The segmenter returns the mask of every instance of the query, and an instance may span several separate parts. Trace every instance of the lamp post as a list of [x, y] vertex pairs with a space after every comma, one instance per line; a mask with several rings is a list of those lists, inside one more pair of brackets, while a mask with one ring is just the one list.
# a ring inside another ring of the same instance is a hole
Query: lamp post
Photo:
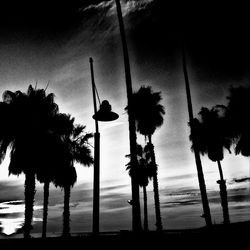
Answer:
[[99, 225], [100, 203], [100, 137], [98, 121], [112, 121], [118, 119], [119, 115], [111, 111], [111, 105], [109, 105], [108, 101], [104, 100], [100, 106], [100, 110], [98, 112], [97, 110], [96, 97], [97, 91], [94, 78], [93, 61], [92, 57], [89, 59], [90, 65], [91, 75], [92, 89], [93, 95], [94, 115], [92, 116], [95, 121], [94, 145], [94, 167], [93, 190], [93, 219], [92, 230], [93, 234], [98, 234], [99, 232]]
[[[124, 58], [125, 76], [127, 93], [128, 109], [129, 133], [130, 145], [131, 164], [133, 169], [138, 168], [137, 159], [136, 132], [135, 123], [135, 119], [131, 111], [132, 91], [132, 82], [130, 70], [130, 66], [129, 57], [126, 39], [123, 20], [120, 2], [120, 0], [115, 0], [116, 5], [117, 9], [117, 13], [119, 24]], [[131, 176], [132, 196], [132, 228], [134, 232], [142, 231], [141, 220], [140, 208], [139, 195], [139, 186], [135, 179], [135, 177]]]

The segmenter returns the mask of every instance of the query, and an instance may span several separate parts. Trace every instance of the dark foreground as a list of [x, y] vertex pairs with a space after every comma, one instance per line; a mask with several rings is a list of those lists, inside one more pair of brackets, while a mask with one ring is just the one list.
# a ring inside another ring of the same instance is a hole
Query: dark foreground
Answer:
[[160, 233], [151, 231], [150, 232], [134, 233], [127, 231], [123, 231], [115, 233], [104, 233], [97, 236], [92, 235], [84, 236], [78, 236], [67, 238], [58, 237], [42, 239], [41, 238], [21, 239], [0, 239], [0, 245], [1, 249], [36, 249], [67, 249], [71, 250], [76, 249], [141, 249], [139, 250], [150, 249], [154, 250], [159, 249], [224, 249], [228, 247], [234, 247], [238, 249], [245, 247], [249, 247], [250, 243], [250, 221], [246, 222], [234, 223], [229, 226], [219, 225], [214, 226], [210, 229], [204, 228], [189, 230], [175, 230], [173, 231], [167, 230]]

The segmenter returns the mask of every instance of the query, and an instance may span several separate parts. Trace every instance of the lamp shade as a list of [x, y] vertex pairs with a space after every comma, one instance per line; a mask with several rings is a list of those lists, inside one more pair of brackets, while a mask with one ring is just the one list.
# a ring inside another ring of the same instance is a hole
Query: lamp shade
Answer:
[[105, 100], [101, 103], [100, 108], [92, 117], [94, 117], [92, 118], [98, 121], [112, 121], [118, 119], [119, 115], [116, 113], [111, 111], [111, 106], [107, 100]]

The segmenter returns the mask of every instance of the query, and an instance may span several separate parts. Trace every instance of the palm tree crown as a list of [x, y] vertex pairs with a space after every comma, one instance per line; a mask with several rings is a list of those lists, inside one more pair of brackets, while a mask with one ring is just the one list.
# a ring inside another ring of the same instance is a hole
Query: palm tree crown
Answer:
[[155, 132], [156, 128], [160, 127], [163, 123], [163, 115], [165, 114], [164, 107], [159, 103], [162, 99], [160, 92], [153, 92], [151, 87], [150, 86], [144, 87], [146, 86], [142, 86], [137, 92], [133, 93], [133, 101], [132, 99], [133, 107], [132, 112], [135, 117], [136, 121], [136, 128], [138, 132], [145, 136], [151, 135]]
[[[221, 106], [217, 106], [209, 110], [208, 108], [202, 107], [199, 113], [200, 119], [199, 121], [196, 117], [193, 121], [193, 134], [189, 135], [192, 142], [195, 135], [197, 138], [196, 143], [198, 144], [197, 147], [201, 154], [207, 154], [210, 160], [215, 161], [219, 161], [223, 160], [224, 156], [223, 148], [224, 148], [231, 152], [230, 149], [232, 141], [228, 133], [228, 129], [226, 121], [224, 115], [225, 110]], [[193, 144], [192, 147], [193, 150]]]

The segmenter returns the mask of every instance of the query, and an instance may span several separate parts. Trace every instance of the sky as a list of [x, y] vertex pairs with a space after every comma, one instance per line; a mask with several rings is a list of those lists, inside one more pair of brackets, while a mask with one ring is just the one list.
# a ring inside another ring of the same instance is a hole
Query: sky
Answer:
[[[185, 40], [187, 62], [194, 112], [195, 117], [202, 106], [211, 107], [217, 104], [226, 104], [230, 86], [249, 86], [249, 39], [247, 34], [249, 19], [245, 6], [205, 2], [201, 5], [195, 2], [185, 4], [161, 0], [129, 0], [121, 2], [129, 51], [133, 89], [137, 91], [141, 85], [152, 86], [153, 91], [160, 91], [162, 96], [162, 104], [165, 108], [164, 123], [153, 135], [158, 171], [162, 218], [164, 229], [193, 228], [206, 225], [201, 217], [202, 211], [194, 156], [190, 149], [187, 102], [181, 60], [180, 48]], [[112, 106], [112, 110], [120, 115], [118, 121], [99, 123], [101, 136], [101, 198], [100, 231], [131, 230], [131, 207], [126, 201], [131, 198], [131, 183], [125, 166], [128, 161], [125, 155], [129, 153], [128, 117], [124, 109], [127, 104], [122, 49], [114, 1], [84, 0], [69, 1], [65, 3], [44, 0], [35, 5], [28, 1], [10, 3], [1, 1], [0, 29], [2, 33], [0, 40], [0, 92], [21, 90], [26, 91], [30, 83], [42, 89], [48, 85], [47, 92], [54, 93], [61, 112], [70, 113], [77, 123], [86, 125], [86, 132], [94, 132], [93, 106], [89, 58], [93, 57], [95, 82], [101, 100], [108, 100]], [[248, 158], [226, 152], [222, 166], [227, 183], [231, 221], [250, 220], [249, 171], [250, 162]], [[10, 235], [20, 228], [23, 221], [24, 200], [23, 191], [24, 176], [8, 176], [8, 165], [9, 159], [8, 154], [0, 167], [0, 225], [3, 235]], [[71, 229], [73, 233], [91, 231], [93, 186], [93, 167], [88, 168], [76, 165], [78, 182], [72, 190], [71, 203]], [[216, 163], [210, 161], [206, 156], [201, 156], [213, 223], [222, 223], [222, 213], [220, 205], [218, 181], [219, 175]], [[51, 185], [49, 205], [48, 232], [52, 234], [62, 232], [63, 192]], [[42, 186], [37, 182], [33, 233], [41, 233], [42, 209]], [[155, 220], [152, 182], [148, 187], [149, 228], [155, 230]], [[139, 143], [144, 144], [144, 138], [138, 134], [137, 139]]]

